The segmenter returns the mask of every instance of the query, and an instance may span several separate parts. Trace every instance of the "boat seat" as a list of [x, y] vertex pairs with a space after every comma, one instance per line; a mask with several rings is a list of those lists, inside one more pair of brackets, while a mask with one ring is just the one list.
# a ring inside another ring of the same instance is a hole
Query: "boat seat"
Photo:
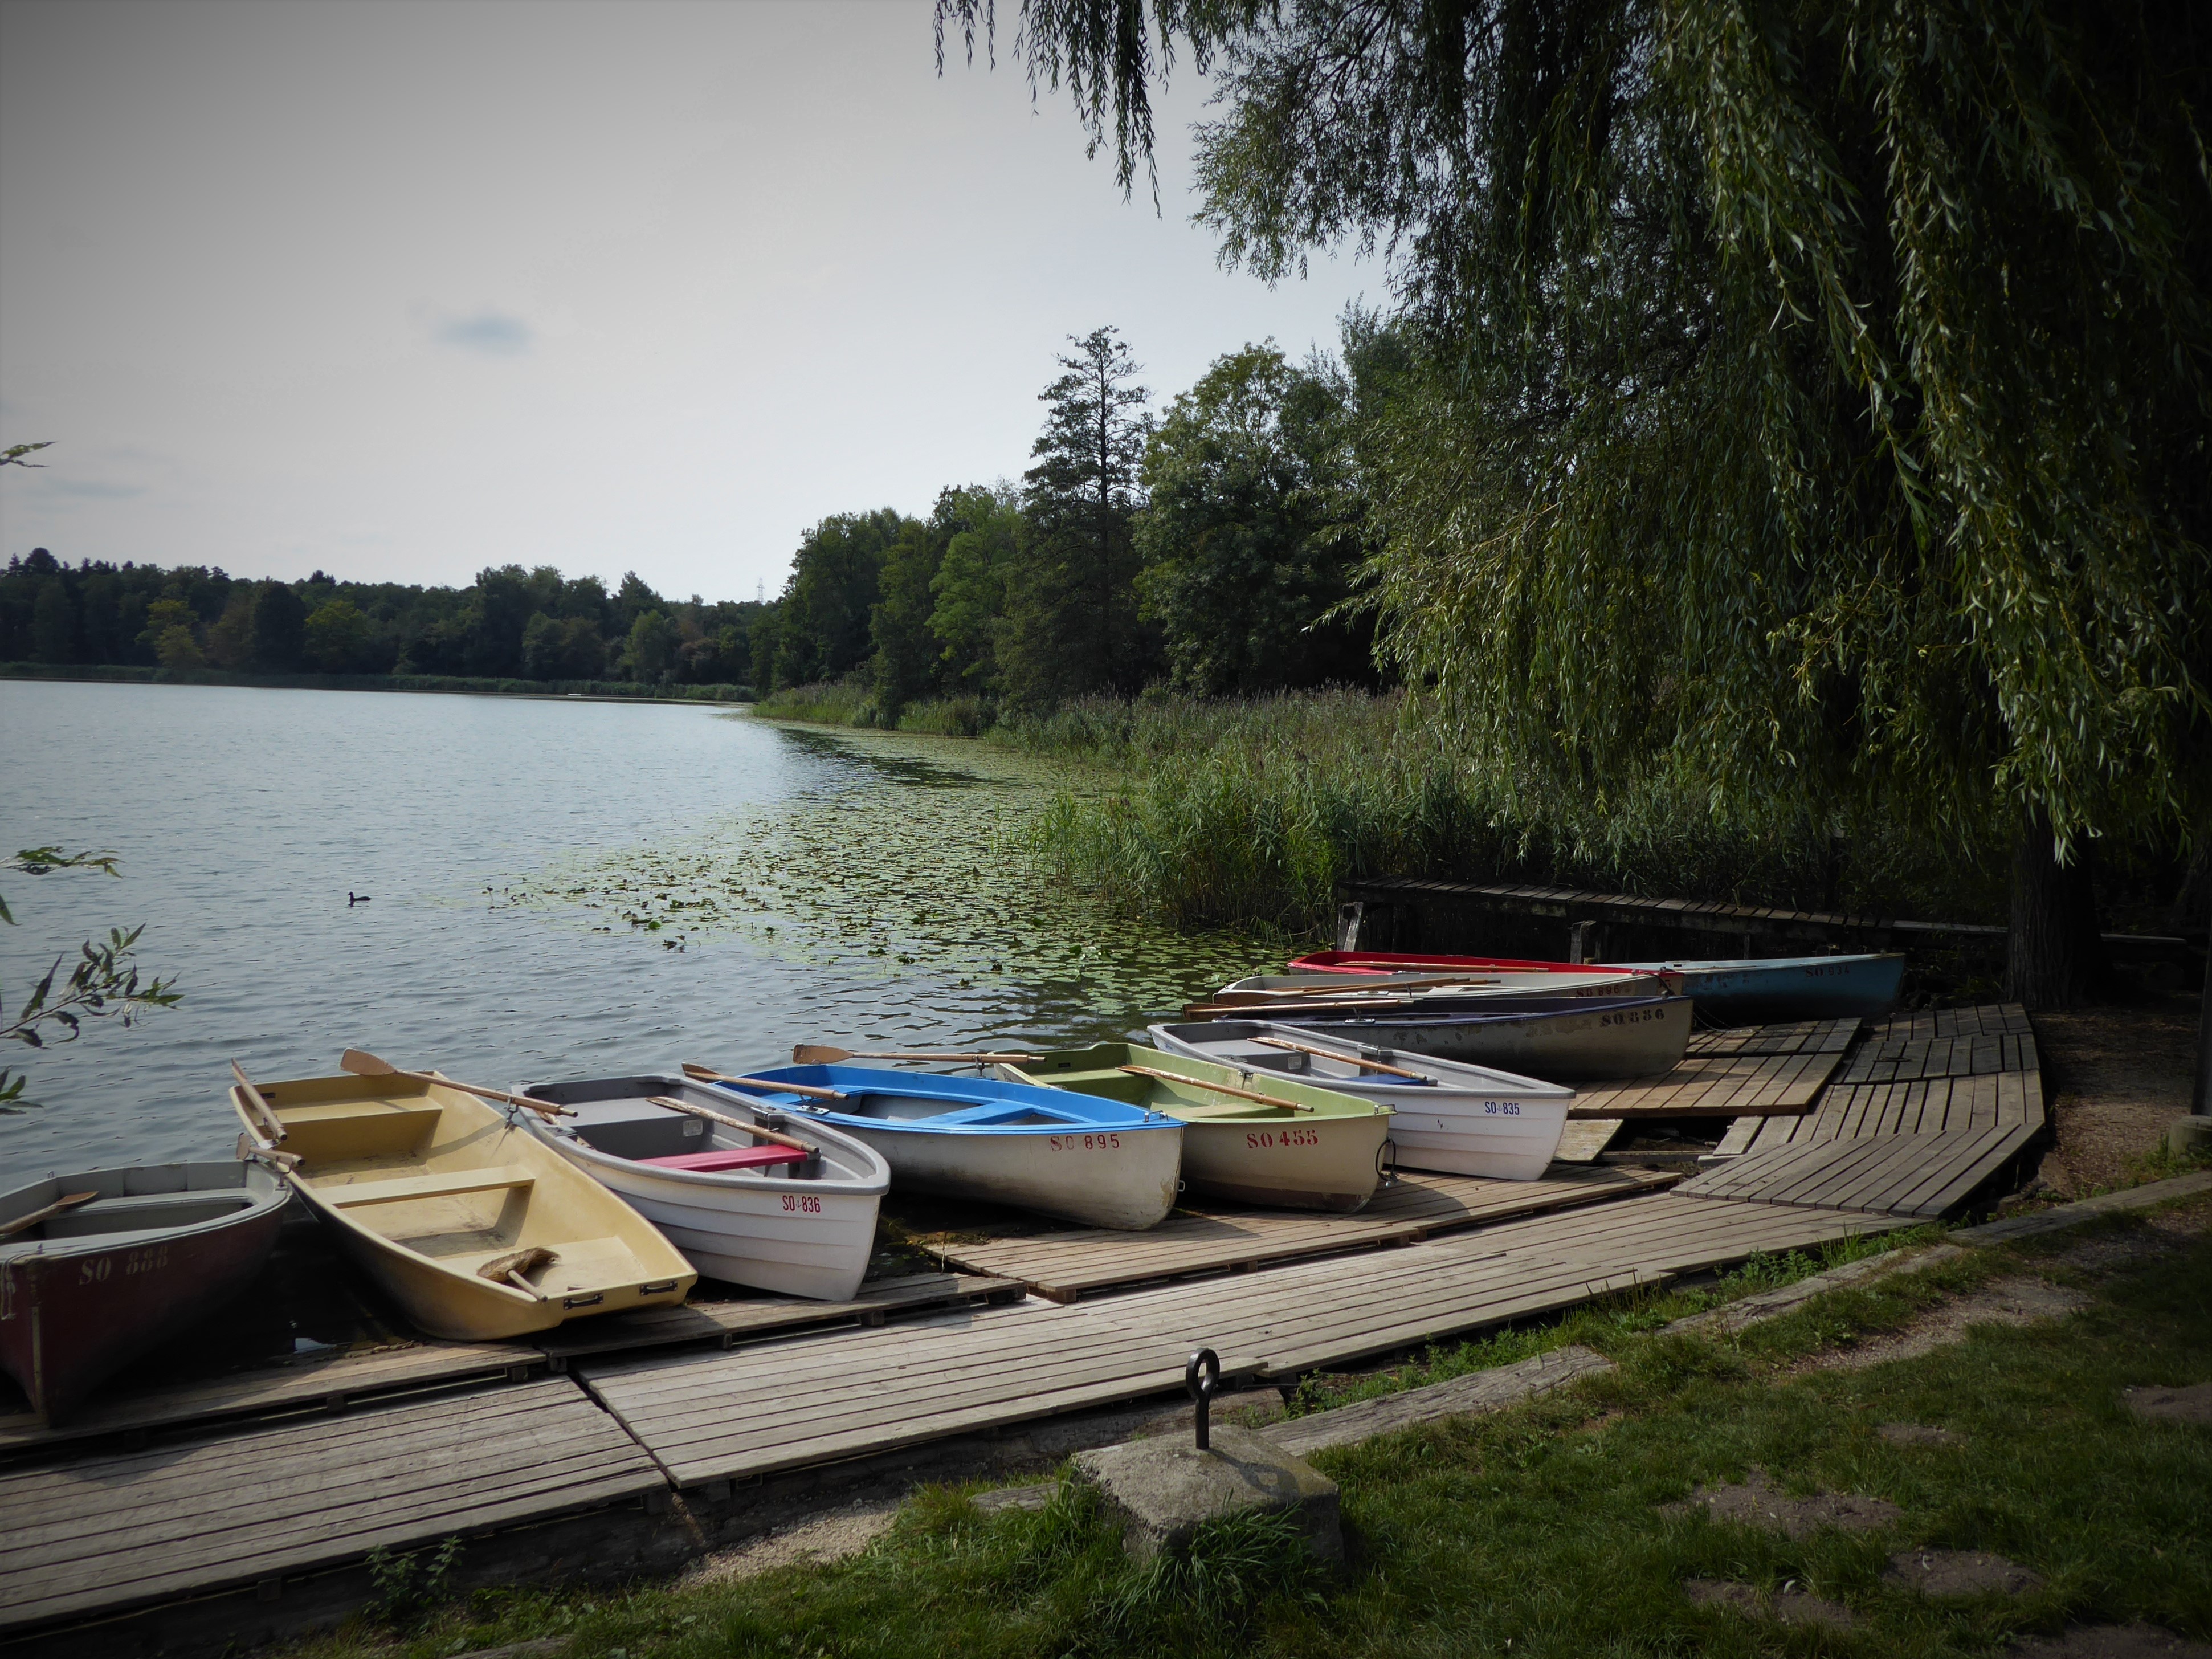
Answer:
[[741, 1148], [716, 1150], [635, 1159], [641, 1165], [697, 1172], [721, 1172], [800, 1162], [809, 1155], [799, 1150], [769, 1144], [763, 1144]]
[[333, 1206], [341, 1208], [453, 1196], [507, 1188], [533, 1188], [536, 1176], [522, 1166], [494, 1166], [486, 1168], [316, 1188], [317, 1194]]

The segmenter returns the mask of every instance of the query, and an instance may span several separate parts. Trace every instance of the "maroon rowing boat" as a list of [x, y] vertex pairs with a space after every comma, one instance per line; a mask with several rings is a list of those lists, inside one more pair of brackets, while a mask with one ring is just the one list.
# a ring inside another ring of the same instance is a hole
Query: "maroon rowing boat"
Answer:
[[289, 1191], [270, 1170], [257, 1164], [228, 1161], [119, 1168], [58, 1176], [0, 1195], [0, 1228], [46, 1211], [43, 1219], [0, 1239], [0, 1367], [14, 1377], [45, 1421], [59, 1421], [82, 1398], [123, 1366], [237, 1295], [259, 1270], [275, 1241]]

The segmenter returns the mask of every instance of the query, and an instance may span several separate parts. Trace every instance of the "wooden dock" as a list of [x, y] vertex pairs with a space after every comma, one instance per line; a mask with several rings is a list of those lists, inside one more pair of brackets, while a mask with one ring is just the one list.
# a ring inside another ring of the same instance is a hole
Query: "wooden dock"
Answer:
[[1861, 1035], [1821, 1024], [1699, 1036], [1690, 1070], [1653, 1093], [1607, 1091], [1608, 1102], [1740, 1106], [1725, 1159], [1684, 1185], [1648, 1170], [1557, 1166], [1543, 1182], [1513, 1183], [1412, 1174], [1353, 1217], [1212, 1209], [1180, 1213], [1151, 1234], [1054, 1232], [946, 1246], [958, 1273], [874, 1285], [850, 1304], [745, 1297], [578, 1325], [526, 1344], [420, 1344], [116, 1395], [62, 1431], [0, 1424], [0, 1644], [72, 1656], [127, 1626], [143, 1650], [203, 1651], [307, 1628], [367, 1595], [366, 1552], [421, 1550], [462, 1537], [483, 1582], [604, 1569], [654, 1571], [702, 1549], [742, 1499], [728, 1484], [1178, 1389], [1190, 1350], [1211, 1346], [1235, 1375], [1274, 1382], [1555, 1312], [1615, 1291], [1957, 1212], [2042, 1128], [2044, 1109], [2032, 1030], [2016, 1008], [1900, 1018]]
[[1520, 1182], [1405, 1170], [1355, 1215], [1337, 1215], [1224, 1205], [1177, 1209], [1167, 1220], [1140, 1234], [1101, 1230], [1073, 1230], [947, 1243], [941, 1248], [945, 1259], [970, 1272], [1019, 1281], [1032, 1293], [1061, 1303], [1101, 1291], [1209, 1273], [1237, 1273], [1295, 1259], [1414, 1243], [1438, 1233], [1492, 1224], [1520, 1216], [1607, 1200], [1670, 1184], [1679, 1176], [1642, 1171], [1556, 1168], [1541, 1180]]
[[1680, 1189], [1694, 1195], [1772, 1203], [1840, 1206], [1929, 1218], [1952, 1213], [2046, 1129], [2047, 1115], [2033, 1027], [2017, 1004], [1893, 1017], [1854, 1048], [1814, 1111], [1796, 1118], [1740, 1118], [1717, 1149], [1724, 1161]]

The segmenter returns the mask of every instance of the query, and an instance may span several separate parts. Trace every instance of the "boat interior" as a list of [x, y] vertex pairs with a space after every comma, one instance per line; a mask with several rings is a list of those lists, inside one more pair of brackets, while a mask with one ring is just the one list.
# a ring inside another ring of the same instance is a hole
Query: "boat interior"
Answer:
[[[626, 1210], [582, 1173], [571, 1170], [493, 1109], [465, 1100], [449, 1105], [429, 1095], [428, 1085], [401, 1078], [335, 1077], [260, 1087], [288, 1131], [283, 1150], [302, 1159], [294, 1174], [348, 1222], [451, 1270], [469, 1273], [500, 1255], [535, 1246], [546, 1246], [558, 1255], [533, 1281], [543, 1293], [635, 1284], [653, 1271], [632, 1246]], [[537, 1201], [540, 1181], [560, 1183], [557, 1201]]]
[[932, 1128], [1006, 1128], [1095, 1126], [1097, 1120], [1075, 1111], [1060, 1111], [1023, 1102], [961, 1105], [939, 1097], [880, 1093], [857, 1094], [838, 1103], [837, 1110], [848, 1115], [894, 1121], [928, 1121]]
[[823, 1176], [825, 1157], [833, 1166], [830, 1174], [851, 1176], [860, 1172], [846, 1168], [833, 1146], [817, 1157], [756, 1137], [744, 1131], [657, 1104], [658, 1099], [678, 1099], [720, 1114], [752, 1119], [766, 1130], [793, 1133], [792, 1121], [780, 1110], [756, 1111], [744, 1101], [678, 1078], [650, 1075], [532, 1085], [520, 1092], [569, 1109], [575, 1115], [555, 1125], [556, 1134], [565, 1134], [607, 1156], [652, 1165], [714, 1174], [750, 1174], [781, 1179], [814, 1179]]
[[[1106, 1044], [1066, 1055], [1044, 1057], [1017, 1068], [1022, 1079], [1149, 1109], [1171, 1110], [1178, 1117], [1278, 1119], [1303, 1115], [1296, 1108], [1278, 1106], [1210, 1091], [1200, 1081], [1172, 1081], [1124, 1071], [1123, 1066], [1140, 1065], [1167, 1071], [1183, 1071], [1189, 1063], [1158, 1051], [1133, 1045]], [[1348, 1097], [1343, 1103], [1350, 1110], [1366, 1109]]]
[[[25, 1253], [44, 1243], [64, 1243], [70, 1247], [119, 1244], [226, 1218], [258, 1207], [283, 1204], [289, 1195], [271, 1176], [255, 1181], [245, 1166], [233, 1162], [201, 1164], [137, 1166], [61, 1177], [50, 1183], [51, 1194], [25, 1193], [9, 1208], [24, 1216], [70, 1193], [95, 1189], [100, 1196], [0, 1241], [0, 1259]], [[0, 1222], [14, 1218], [0, 1212]]]

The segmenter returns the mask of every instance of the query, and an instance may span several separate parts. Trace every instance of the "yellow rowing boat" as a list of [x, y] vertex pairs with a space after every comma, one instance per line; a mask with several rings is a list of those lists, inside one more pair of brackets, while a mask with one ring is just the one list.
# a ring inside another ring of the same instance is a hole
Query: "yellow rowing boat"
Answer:
[[686, 1260], [624, 1201], [487, 1104], [435, 1079], [343, 1075], [232, 1088], [231, 1102], [255, 1142], [284, 1167], [289, 1182], [422, 1330], [449, 1340], [495, 1340], [548, 1328], [577, 1317], [683, 1301], [696, 1275]]

